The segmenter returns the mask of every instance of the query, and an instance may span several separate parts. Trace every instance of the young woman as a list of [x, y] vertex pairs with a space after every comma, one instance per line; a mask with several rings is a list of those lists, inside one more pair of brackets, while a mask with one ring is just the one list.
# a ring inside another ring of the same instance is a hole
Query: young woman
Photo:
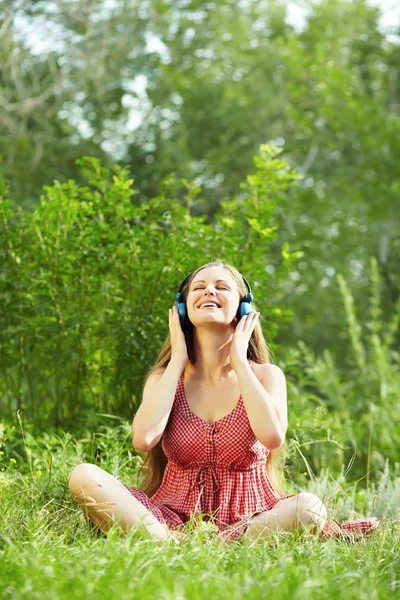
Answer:
[[132, 423], [133, 446], [146, 454], [143, 466], [146, 470], [142, 490], [127, 486], [94, 464], [80, 464], [69, 476], [69, 487], [74, 497], [87, 512], [90, 521], [105, 531], [115, 522], [125, 531], [136, 525], [158, 539], [180, 539], [192, 515], [199, 515], [206, 520], [212, 519], [220, 536], [230, 542], [240, 539], [261, 540], [275, 531], [309, 530], [319, 533], [320, 537], [344, 536], [351, 540], [367, 535], [379, 525], [374, 517], [343, 523], [327, 519], [327, 511], [321, 499], [308, 491], [283, 497], [277, 474], [277, 464], [282, 457], [287, 426], [286, 378], [279, 367], [270, 363], [267, 347], [259, 321], [259, 314], [252, 305], [253, 296], [247, 281], [233, 266], [222, 262], [212, 262], [200, 267], [184, 279], [177, 295], [178, 305], [169, 310], [169, 334], [155, 365], [146, 377], [142, 401]]

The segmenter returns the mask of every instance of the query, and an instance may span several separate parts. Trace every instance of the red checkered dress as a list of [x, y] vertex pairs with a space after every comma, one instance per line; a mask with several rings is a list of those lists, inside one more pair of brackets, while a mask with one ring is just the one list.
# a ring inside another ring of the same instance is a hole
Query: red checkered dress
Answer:
[[[189, 520], [192, 514], [203, 514], [202, 520], [212, 520], [217, 527], [218, 535], [228, 542], [236, 541], [247, 529], [250, 518], [275, 506], [281, 500], [295, 495], [280, 497], [273, 487], [266, 472], [265, 464], [269, 451], [256, 437], [251, 428], [241, 395], [233, 411], [221, 419], [212, 423], [204, 420], [193, 413], [187, 402], [184, 389], [184, 370], [179, 379], [172, 409], [162, 439], [162, 448], [168, 460], [161, 486], [150, 499], [143, 491], [127, 486], [128, 490], [162, 523], [174, 530], [181, 529]], [[329, 519], [319, 536], [323, 538], [340, 536], [351, 541], [368, 534], [379, 525], [377, 518], [367, 518], [341, 524]], [[254, 363], [249, 361], [252, 369]]]

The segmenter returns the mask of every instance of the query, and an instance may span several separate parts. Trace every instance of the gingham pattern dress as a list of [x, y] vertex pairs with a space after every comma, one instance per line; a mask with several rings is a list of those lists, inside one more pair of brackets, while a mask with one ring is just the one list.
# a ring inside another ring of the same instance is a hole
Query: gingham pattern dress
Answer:
[[[237, 405], [229, 414], [215, 422], [205, 421], [192, 412], [185, 397], [184, 370], [179, 379], [172, 409], [162, 439], [162, 448], [168, 460], [160, 487], [150, 499], [143, 491], [126, 485], [132, 495], [148, 508], [159, 521], [173, 530], [184, 529], [192, 514], [201, 515], [203, 520], [213, 520], [218, 535], [228, 542], [237, 541], [245, 532], [251, 518], [274, 507], [282, 499], [295, 496], [294, 494], [281, 497], [274, 489], [266, 472], [265, 464], [269, 451], [256, 437], [251, 428], [242, 397], [240, 395]], [[376, 518], [367, 518], [340, 524], [334, 520], [328, 520], [320, 534], [322, 538], [339, 536], [352, 541], [368, 534], [379, 525]], [[249, 363], [252, 369], [254, 363], [250, 359]]]

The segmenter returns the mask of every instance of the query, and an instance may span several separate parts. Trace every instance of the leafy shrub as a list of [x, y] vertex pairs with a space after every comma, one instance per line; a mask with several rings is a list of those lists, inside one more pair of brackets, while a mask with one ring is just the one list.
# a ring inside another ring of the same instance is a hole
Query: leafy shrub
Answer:
[[[219, 258], [233, 263], [252, 283], [257, 306], [264, 318], [268, 341], [272, 344], [279, 322], [290, 317], [289, 311], [275, 303], [282, 281], [297, 253], [290, 253], [286, 244], [282, 250], [282, 259], [273, 276], [267, 271], [269, 245], [277, 236], [273, 215], [275, 206], [298, 177], [278, 155], [283, 150], [270, 146], [261, 146], [261, 155], [255, 158], [257, 172], [247, 178], [238, 197], [224, 203], [213, 224], [205, 224], [205, 217], [191, 216], [191, 206], [201, 190], [195, 183], [168, 177], [161, 183], [159, 195], [144, 205], [135, 202], [133, 184], [126, 170], [117, 166], [108, 171], [96, 158], [85, 157], [78, 161], [89, 180], [89, 186], [79, 186], [72, 180], [45, 187], [39, 206], [32, 212], [13, 211], [5, 189], [0, 204], [0, 271], [6, 275], [0, 280], [0, 408], [10, 415], [19, 409], [26, 420], [36, 424], [75, 427], [79, 421], [84, 422], [95, 412], [130, 417], [139, 404], [145, 374], [152, 365], [168, 331], [168, 308], [173, 305], [179, 281], [200, 264]], [[178, 198], [184, 188], [183, 202]]]
[[398, 343], [398, 329], [400, 318], [400, 302], [395, 308], [392, 315], [383, 315], [380, 305], [380, 297], [383, 287], [376, 259], [370, 258], [370, 282], [369, 317], [363, 327], [358, 321], [352, 296], [343, 277], [339, 273], [338, 280], [343, 300], [344, 311], [347, 322], [347, 343], [350, 347], [345, 367], [340, 370], [328, 348], [319, 356], [301, 341], [296, 348], [288, 349], [280, 363], [288, 378], [289, 420], [289, 462], [304, 474], [304, 462], [308, 462], [312, 469], [319, 472], [329, 467], [332, 475], [338, 474], [344, 464], [351, 464], [352, 479], [365, 478], [367, 490], [371, 478], [384, 470], [387, 459], [393, 467], [399, 459], [398, 450], [400, 443], [400, 414], [396, 409], [400, 379]]

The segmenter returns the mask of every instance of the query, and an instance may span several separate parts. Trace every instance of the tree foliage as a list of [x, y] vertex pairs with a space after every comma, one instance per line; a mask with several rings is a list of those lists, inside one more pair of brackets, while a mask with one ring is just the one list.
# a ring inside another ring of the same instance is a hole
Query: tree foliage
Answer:
[[[308, 14], [303, 28], [294, 28], [287, 20], [288, 2], [275, 0], [251, 0], [243, 4], [227, 0], [216, 3], [121, 0], [112, 4], [95, 1], [43, 0], [39, 2], [4, 2], [1, 83], [3, 115], [1, 144], [6, 178], [12, 183], [14, 197], [18, 204], [32, 203], [40, 194], [41, 186], [53, 180], [66, 181], [71, 178], [82, 184], [75, 158], [84, 155], [96, 156], [109, 168], [117, 159], [136, 175], [136, 203], [145, 203], [156, 195], [161, 181], [172, 172], [179, 178], [195, 179], [204, 191], [193, 202], [192, 215], [204, 215], [211, 225], [224, 200], [231, 198], [252, 168], [252, 158], [261, 144], [271, 141], [285, 147], [285, 159], [305, 175], [295, 203], [289, 194], [276, 210], [280, 240], [270, 258], [277, 263], [284, 241], [305, 254], [288, 281], [284, 300], [294, 313], [293, 321], [281, 331], [282, 341], [288, 345], [300, 337], [320, 350], [329, 343], [339, 353], [344, 341], [337, 338], [340, 299], [334, 277], [341, 271], [365, 313], [369, 256], [376, 256], [384, 276], [384, 308], [390, 312], [399, 297], [399, 177], [397, 165], [400, 135], [398, 38], [385, 36], [378, 24], [381, 10], [362, 0], [327, 0], [302, 3]], [[26, 25], [45, 27], [55, 40], [50, 51], [34, 54], [26, 43], [21, 18]], [[147, 84], [144, 92], [134, 86], [141, 78]], [[134, 115], [139, 127], [128, 126]]]

